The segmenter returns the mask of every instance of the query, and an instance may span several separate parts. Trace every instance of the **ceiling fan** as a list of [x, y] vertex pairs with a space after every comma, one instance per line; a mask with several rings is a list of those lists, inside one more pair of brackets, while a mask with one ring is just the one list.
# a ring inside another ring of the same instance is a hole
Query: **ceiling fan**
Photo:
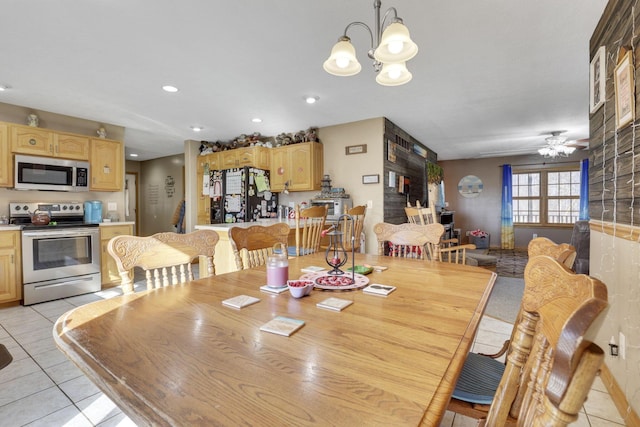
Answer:
[[547, 145], [538, 150], [539, 154], [546, 158], [567, 157], [571, 154], [578, 148], [587, 149], [589, 140], [587, 139], [568, 141], [567, 138], [560, 135], [565, 131], [553, 131], [549, 137], [545, 138]]

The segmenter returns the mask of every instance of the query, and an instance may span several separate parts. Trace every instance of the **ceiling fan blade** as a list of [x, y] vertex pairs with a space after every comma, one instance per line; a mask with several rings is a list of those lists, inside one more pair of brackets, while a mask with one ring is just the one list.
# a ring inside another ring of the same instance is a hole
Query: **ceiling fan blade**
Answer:
[[583, 139], [575, 140], [565, 142], [564, 145], [570, 147], [574, 147], [579, 149], [581, 148], [586, 150], [589, 146], [589, 141], [588, 137]]

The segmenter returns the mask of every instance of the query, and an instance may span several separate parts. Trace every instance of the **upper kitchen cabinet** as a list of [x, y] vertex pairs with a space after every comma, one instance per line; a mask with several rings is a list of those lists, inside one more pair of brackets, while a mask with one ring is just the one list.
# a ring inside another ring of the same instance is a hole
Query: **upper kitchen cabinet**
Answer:
[[323, 147], [321, 143], [313, 142], [305, 142], [278, 147], [271, 149], [270, 168], [270, 180], [271, 190], [275, 192], [280, 192], [284, 190], [288, 181], [288, 191], [308, 191], [319, 190], [323, 172]]
[[8, 142], [8, 127], [5, 123], [0, 123], [0, 187], [12, 187], [13, 178], [13, 169], [12, 156], [10, 150], [10, 146]]
[[78, 160], [89, 160], [89, 137], [63, 133], [54, 133], [54, 156]]
[[11, 124], [11, 142], [12, 152], [16, 153], [55, 157], [85, 161], [89, 159], [89, 138], [85, 136], [72, 134], [54, 132], [49, 130], [20, 125]]
[[220, 167], [211, 169], [225, 169], [238, 168], [248, 166], [263, 169], [268, 169], [270, 157], [269, 153], [270, 149], [263, 147], [247, 147], [219, 152], [221, 158]]
[[123, 169], [124, 160], [123, 147], [122, 142], [104, 139], [92, 139], [90, 145], [90, 163], [91, 167], [90, 172], [90, 191], [122, 191], [123, 187], [124, 167]]
[[27, 126], [11, 124], [10, 128], [12, 153], [16, 153], [46, 156], [53, 156], [53, 132], [43, 129]]

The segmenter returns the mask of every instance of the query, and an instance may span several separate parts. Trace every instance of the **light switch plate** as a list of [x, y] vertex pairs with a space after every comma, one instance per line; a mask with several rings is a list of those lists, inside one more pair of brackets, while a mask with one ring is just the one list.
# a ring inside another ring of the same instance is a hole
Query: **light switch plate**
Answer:
[[117, 202], [108, 202], [108, 211], [113, 211], [117, 210]]
[[372, 200], [368, 200], [367, 203], [367, 209], [372, 209], [373, 207], [373, 202]]

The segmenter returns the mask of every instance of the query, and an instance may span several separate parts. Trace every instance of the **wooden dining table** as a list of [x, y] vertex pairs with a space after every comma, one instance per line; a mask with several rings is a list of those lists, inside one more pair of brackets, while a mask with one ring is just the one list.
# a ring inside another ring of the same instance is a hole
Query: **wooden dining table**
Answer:
[[[310, 295], [296, 300], [288, 292], [273, 294], [260, 291], [267, 275], [263, 267], [204, 278], [179, 285], [119, 296], [75, 308], [58, 318], [53, 333], [57, 345], [81, 370], [139, 426], [235, 426], [242, 425], [265, 426], [356, 426], [437, 426], [443, 416], [495, 282], [496, 274], [482, 268], [436, 262], [356, 254], [355, 263], [383, 266], [388, 269], [367, 275], [368, 282], [397, 287], [388, 297], [367, 294], [360, 289], [349, 291], [322, 291], [315, 288]], [[261, 326], [278, 315], [305, 321], [304, 326], [288, 337], [261, 331]], [[323, 253], [289, 259], [289, 279], [301, 277], [303, 266], [326, 266]], [[237, 310], [223, 305], [221, 301], [241, 294], [260, 298], [259, 302]], [[341, 312], [318, 308], [316, 304], [330, 296], [354, 301]]]

